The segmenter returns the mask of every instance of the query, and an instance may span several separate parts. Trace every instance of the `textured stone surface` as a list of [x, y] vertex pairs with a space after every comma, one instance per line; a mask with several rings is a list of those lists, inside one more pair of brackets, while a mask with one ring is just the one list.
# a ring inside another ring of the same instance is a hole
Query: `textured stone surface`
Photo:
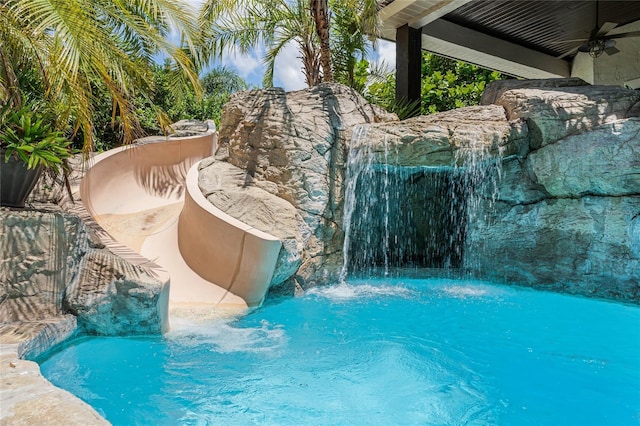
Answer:
[[73, 336], [77, 333], [77, 320], [75, 316], [69, 314], [65, 314], [60, 316], [47, 318], [39, 320], [8, 323], [0, 323], [0, 345], [14, 345], [16, 354], [21, 358], [34, 358], [42, 354], [50, 349], [54, 346]]
[[163, 292], [168, 291], [162, 283], [142, 269], [105, 250], [90, 250], [83, 258], [79, 265], [77, 278], [67, 287], [63, 304], [64, 310], [78, 317], [78, 324], [83, 332], [94, 335], [160, 334], [163, 330], [160, 301]]
[[612, 86], [579, 86], [552, 88], [531, 88], [506, 90], [496, 100], [496, 104], [503, 106], [509, 120], [525, 120], [529, 129], [530, 144], [532, 149], [536, 149], [569, 136], [588, 132], [600, 125], [610, 123], [636, 115], [637, 105], [640, 101], [640, 92]]
[[574, 197], [586, 195], [598, 195], [619, 196], [640, 194], [640, 118], [633, 118], [606, 124], [580, 135], [573, 135], [546, 146], [532, 153], [528, 159], [528, 167], [534, 180], [538, 182], [553, 197]]
[[499, 181], [499, 200], [510, 205], [523, 204], [530, 204], [544, 200], [549, 194], [542, 185], [537, 182], [527, 171], [527, 158], [515, 157], [506, 158], [502, 163], [502, 172]]
[[640, 196], [626, 197], [597, 197], [588, 196], [580, 198], [550, 198], [531, 204], [519, 204], [512, 206], [499, 205], [493, 212], [493, 216], [479, 216], [480, 223], [476, 223], [470, 236], [469, 266], [483, 276], [501, 281], [523, 284], [571, 293], [603, 297], [640, 303], [640, 235], [638, 228], [640, 213]]
[[[343, 86], [331, 84], [288, 93], [278, 89], [242, 92], [233, 96], [225, 107], [219, 134], [219, 148], [215, 156], [217, 161], [202, 171], [205, 175], [219, 163], [226, 162], [242, 169], [245, 181], [277, 196], [291, 204], [305, 223], [297, 226], [303, 242], [302, 262], [296, 278], [304, 283], [336, 275], [341, 263], [342, 234], [340, 229], [344, 164], [352, 129], [359, 124], [396, 120], [395, 116], [369, 104], [355, 92]], [[226, 206], [221, 195], [213, 198], [214, 205]], [[275, 271], [278, 276], [287, 275], [282, 271]]]
[[481, 98], [480, 105], [488, 105], [497, 104], [499, 100], [506, 91], [524, 89], [552, 89], [583, 86], [589, 85], [585, 81], [579, 78], [553, 78], [551, 79], [541, 79], [521, 80], [517, 79], [501, 80], [492, 82], [486, 86]]
[[527, 128], [519, 121], [509, 122], [502, 107], [495, 105], [481, 107], [467, 107], [436, 114], [420, 116], [395, 123], [383, 123], [370, 126], [365, 137], [359, 139], [362, 144], [374, 144], [373, 150], [377, 155], [377, 162], [383, 163], [389, 155], [396, 164], [404, 166], [449, 166], [462, 165], [460, 151], [482, 151], [501, 155], [524, 154], [528, 150]]
[[76, 425], [80, 426], [99, 425], [110, 425], [93, 408], [68, 392], [54, 386], [40, 374], [40, 369], [37, 363], [20, 359], [17, 355], [0, 347], [0, 390], [2, 402], [0, 413], [0, 424], [5, 425], [25, 426], [40, 425]]
[[82, 257], [89, 248], [90, 242], [81, 221], [77, 217], [66, 214], [54, 214], [31, 211], [15, 212], [0, 209], [0, 248], [2, 255], [0, 262], [0, 318], [0, 322], [33, 321], [62, 314], [62, 302], [67, 284], [72, 280]]

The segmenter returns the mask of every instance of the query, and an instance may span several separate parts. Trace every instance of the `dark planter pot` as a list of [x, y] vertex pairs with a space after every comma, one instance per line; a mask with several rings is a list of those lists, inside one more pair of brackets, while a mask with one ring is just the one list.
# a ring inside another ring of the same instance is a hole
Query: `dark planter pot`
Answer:
[[33, 189], [42, 172], [42, 166], [29, 170], [23, 161], [16, 159], [12, 156], [7, 163], [4, 160], [4, 151], [0, 149], [0, 206], [11, 207], [24, 208], [25, 202], [27, 198]]

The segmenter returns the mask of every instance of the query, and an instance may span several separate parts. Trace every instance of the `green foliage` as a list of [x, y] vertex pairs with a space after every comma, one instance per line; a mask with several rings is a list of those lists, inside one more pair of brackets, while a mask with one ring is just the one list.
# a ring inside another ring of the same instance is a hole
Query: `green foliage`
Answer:
[[[429, 114], [479, 104], [485, 85], [491, 81], [508, 78], [500, 73], [460, 61], [450, 59], [424, 52], [422, 58], [421, 114]], [[368, 101], [381, 106], [391, 112], [396, 112], [401, 119], [414, 115], [416, 105], [395, 99], [395, 76], [392, 71], [376, 76], [366, 87], [364, 94]]]
[[265, 50], [262, 60], [266, 67], [263, 83], [265, 87], [273, 86], [275, 60], [285, 46], [290, 42], [296, 43], [303, 63], [303, 70], [307, 84], [313, 86], [320, 82], [319, 73], [319, 43], [309, 6], [309, 0], [206, 0], [201, 9], [201, 19], [200, 26], [205, 30], [206, 44], [210, 46], [213, 53], [220, 56], [225, 50], [234, 49], [242, 53], [248, 53], [253, 48], [264, 44]]
[[28, 169], [33, 169], [42, 166], [58, 173], [65, 159], [71, 156], [70, 141], [60, 132], [52, 130], [50, 124], [45, 122], [45, 117], [38, 114], [37, 109], [31, 104], [26, 104], [22, 108], [2, 114], [2, 129], [0, 133], [0, 145], [4, 150], [4, 161], [7, 162], [12, 155], [26, 163]]
[[216, 68], [210, 71], [201, 78], [201, 82], [205, 95], [211, 95], [219, 93], [227, 93], [227, 94], [247, 89], [248, 85], [236, 72], [225, 67], [219, 67], [221, 68]]
[[364, 33], [362, 28], [358, 26], [358, 14], [360, 11], [352, 7], [344, 1], [336, 0], [330, 2], [331, 8], [333, 12], [330, 30], [330, 40], [333, 72], [333, 76], [335, 81], [349, 86], [359, 91], [364, 90], [364, 85], [362, 81], [356, 81], [355, 72], [360, 61], [364, 59], [368, 45], [368, 39]]
[[[53, 129], [70, 132], [82, 138], [82, 143], [86, 151], [90, 150], [94, 141], [94, 128], [99, 125], [94, 114], [106, 106], [112, 110], [103, 115], [112, 117], [124, 142], [129, 142], [140, 135], [140, 127], [134, 110], [133, 99], [145, 96], [150, 102], [152, 68], [156, 54], [164, 54], [173, 59], [171, 92], [179, 98], [182, 87], [189, 85], [198, 93], [197, 68], [205, 61], [204, 53], [197, 49], [201, 36], [195, 14], [185, 5], [173, 0], [76, 0], [54, 1], [30, 0], [5, 0], [0, 3], [0, 104], [10, 104], [15, 108], [20, 108], [23, 95], [31, 93], [48, 104], [46, 109], [52, 113], [50, 124]], [[172, 29], [181, 33], [181, 43], [178, 47], [167, 38]]]
[[422, 102], [422, 113], [427, 114], [479, 104], [485, 86], [488, 82], [504, 78], [499, 72], [481, 68], [475, 65], [442, 57], [434, 54], [424, 52], [422, 58], [422, 84], [421, 88]]
[[[171, 89], [172, 80], [171, 75], [171, 65], [168, 61], [161, 65], [156, 65], [153, 69], [152, 83], [154, 89], [150, 97], [139, 95], [133, 101], [134, 108], [133, 112], [139, 121], [141, 128], [145, 134], [162, 134], [165, 129], [164, 123], [172, 123], [183, 119], [212, 120], [219, 126], [224, 105], [228, 100], [231, 93], [248, 88], [247, 83], [235, 72], [223, 67], [212, 69], [203, 76], [200, 81], [204, 91], [200, 96], [191, 88], [185, 88], [179, 97], [175, 96]], [[120, 116], [112, 117], [112, 111], [107, 94], [96, 89], [97, 101], [95, 105], [95, 131], [97, 148], [102, 150], [111, 148], [118, 145], [122, 139], [122, 132]]]
[[395, 77], [393, 73], [389, 72], [381, 76], [370, 75], [371, 82], [367, 86], [363, 94], [369, 102], [380, 106], [390, 112], [396, 113], [401, 120], [414, 115], [418, 112], [419, 107], [417, 102], [409, 102], [405, 100], [397, 101], [395, 95]]
[[[320, 71], [321, 55], [321, 41], [316, 29], [317, 24], [314, 19], [309, 0], [205, 0], [201, 9], [200, 25], [205, 31], [206, 43], [216, 55], [220, 55], [227, 49], [232, 48], [244, 53], [261, 44], [265, 45], [265, 53], [262, 59], [267, 68], [263, 81], [265, 88], [273, 85], [275, 60], [285, 46], [291, 41], [297, 45], [307, 86], [315, 86], [323, 81], [323, 76]], [[327, 3], [330, 11], [329, 42], [334, 80], [350, 86], [358, 90], [364, 89], [356, 74], [358, 62], [363, 59], [372, 42], [371, 34], [376, 34], [378, 4], [377, 0], [329, 0]]]

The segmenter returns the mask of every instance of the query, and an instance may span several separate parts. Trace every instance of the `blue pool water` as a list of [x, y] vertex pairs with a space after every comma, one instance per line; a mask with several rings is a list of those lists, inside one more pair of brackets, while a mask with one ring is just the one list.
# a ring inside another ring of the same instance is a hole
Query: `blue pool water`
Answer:
[[235, 319], [172, 319], [172, 331], [163, 337], [133, 338], [87, 338], [76, 340], [41, 361], [42, 372], [50, 381], [87, 401], [114, 425], [254, 425], [464, 425], [640, 425], [640, 307], [470, 281], [433, 279], [396, 279], [392, 280], [363, 280], [312, 290], [302, 297], [279, 299], [246, 316]]

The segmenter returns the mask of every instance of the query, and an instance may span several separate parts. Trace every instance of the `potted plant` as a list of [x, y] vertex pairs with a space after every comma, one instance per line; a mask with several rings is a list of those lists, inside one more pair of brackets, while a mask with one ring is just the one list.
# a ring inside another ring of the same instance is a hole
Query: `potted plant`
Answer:
[[21, 108], [7, 112], [5, 107], [0, 113], [0, 206], [23, 208], [26, 200], [33, 189], [43, 170], [48, 169], [57, 174], [65, 164], [65, 160], [71, 156], [70, 142], [62, 133], [51, 129], [51, 127], [32, 105], [26, 105]]

